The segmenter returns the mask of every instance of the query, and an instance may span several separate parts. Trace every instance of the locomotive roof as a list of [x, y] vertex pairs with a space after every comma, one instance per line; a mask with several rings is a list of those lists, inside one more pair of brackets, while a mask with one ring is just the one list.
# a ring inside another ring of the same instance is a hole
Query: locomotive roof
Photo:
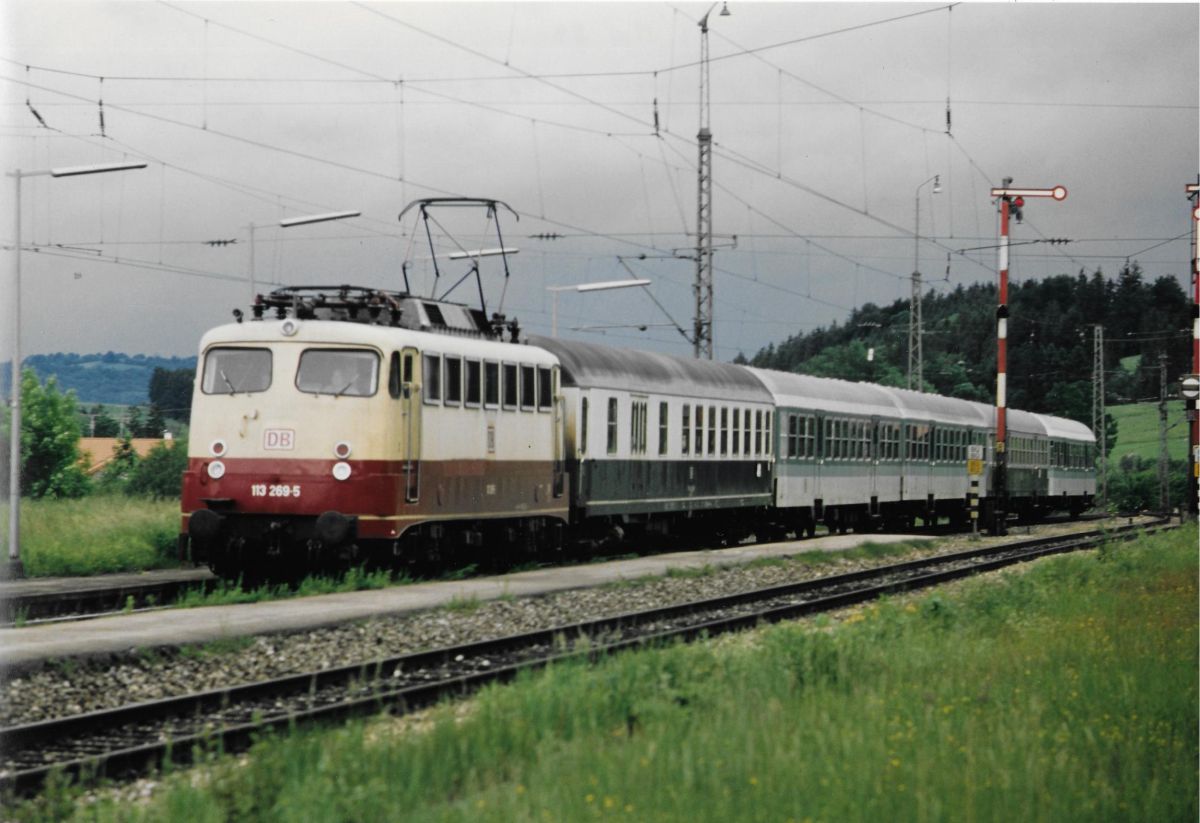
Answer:
[[[329, 320], [290, 320], [267, 320], [225, 324], [207, 331], [201, 341], [201, 351], [214, 344], [235, 345], [241, 343], [281, 343], [359, 345], [374, 346], [385, 352], [407, 346], [412, 346], [423, 352], [453, 354], [486, 360], [534, 363], [545, 365], [555, 365], [555, 359], [537, 347], [484, 338], [473, 335], [455, 335], [404, 328]], [[290, 336], [283, 334], [283, 322], [295, 323], [296, 332]]]
[[563, 385], [584, 388], [601, 388], [637, 392], [652, 391], [656, 393], [733, 401], [772, 402], [771, 393], [745, 368], [715, 361], [688, 359], [651, 352], [609, 347], [595, 344], [536, 336], [530, 336], [529, 343], [545, 349], [558, 357], [561, 363]]

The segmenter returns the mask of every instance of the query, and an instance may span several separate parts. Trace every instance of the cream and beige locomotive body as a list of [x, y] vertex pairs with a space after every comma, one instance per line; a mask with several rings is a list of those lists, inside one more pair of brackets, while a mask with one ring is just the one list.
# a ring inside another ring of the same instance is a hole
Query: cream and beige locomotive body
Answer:
[[201, 341], [182, 505], [182, 534], [194, 558], [225, 576], [288, 578], [317, 569], [342, 567], [375, 554], [408, 558], [452, 555], [457, 549], [482, 546], [486, 534], [525, 546], [552, 539], [568, 513], [563, 494], [561, 416], [557, 359], [540, 349], [449, 329], [431, 331], [368, 323], [288, 317], [219, 326]]

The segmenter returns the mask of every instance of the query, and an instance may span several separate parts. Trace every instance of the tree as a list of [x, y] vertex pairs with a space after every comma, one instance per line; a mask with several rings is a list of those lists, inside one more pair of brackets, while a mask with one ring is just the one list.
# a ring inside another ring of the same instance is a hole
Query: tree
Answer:
[[190, 412], [195, 372], [194, 369], [167, 369], [156, 367], [150, 379], [148, 393], [152, 405], [158, 406], [167, 417], [185, 422], [190, 421]]
[[79, 439], [81, 435], [74, 393], [61, 394], [54, 376], [41, 385], [32, 369], [25, 369], [22, 374], [21, 398], [22, 408], [21, 430], [22, 490], [30, 497], [72, 498], [86, 495], [90, 484], [80, 465]]
[[104, 468], [100, 474], [99, 483], [100, 490], [107, 492], [127, 490], [128, 484], [139, 463], [139, 458], [131, 443], [131, 438], [128, 434], [118, 440], [117, 444], [113, 448], [113, 458]]
[[158, 438], [162, 438], [163, 434], [167, 427], [164, 417], [158, 405], [152, 403], [150, 407], [148, 416], [143, 431], [146, 433], [141, 436]]
[[163, 498], [179, 497], [181, 493], [183, 474], [187, 467], [187, 440], [173, 440], [156, 444], [147, 455], [138, 462], [132, 473], [127, 488], [128, 494], [150, 496], [156, 499]]
[[87, 413], [90, 418], [87, 431], [89, 436], [98, 437], [117, 437], [120, 433], [120, 423], [108, 413], [105, 407], [101, 404], [97, 404]]

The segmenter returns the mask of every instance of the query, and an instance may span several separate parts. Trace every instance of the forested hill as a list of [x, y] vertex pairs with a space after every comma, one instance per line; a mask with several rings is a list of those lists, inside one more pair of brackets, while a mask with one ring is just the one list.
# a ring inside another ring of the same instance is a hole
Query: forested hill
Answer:
[[[1168, 276], [1146, 283], [1136, 262], [1113, 278], [1085, 273], [1010, 283], [1008, 400], [1011, 407], [1066, 416], [1091, 425], [1094, 324], [1103, 324], [1107, 403], [1112, 404], [1159, 398], [1159, 353], [1167, 353], [1167, 378], [1173, 382], [1190, 371], [1191, 303], [1176, 279]], [[749, 362], [761, 367], [898, 386], [906, 385], [909, 307], [907, 298], [883, 307], [867, 304], [854, 311], [845, 323], [802, 333], [759, 351]], [[928, 292], [923, 299], [925, 390], [953, 396], [992, 402], [996, 360], [996, 288], [992, 285], [975, 285], [945, 293]], [[875, 348], [874, 362], [866, 360], [869, 348]]]
[[[121, 354], [110, 351], [102, 354], [57, 353], [46, 355], [33, 355], [24, 359], [24, 366], [33, 369], [42, 381], [53, 374], [62, 390], [74, 390], [80, 403], [106, 403], [128, 405], [147, 404], [150, 381], [156, 368], [172, 371], [195, 368], [196, 357], [165, 357]], [[4, 379], [7, 385], [7, 366]]]

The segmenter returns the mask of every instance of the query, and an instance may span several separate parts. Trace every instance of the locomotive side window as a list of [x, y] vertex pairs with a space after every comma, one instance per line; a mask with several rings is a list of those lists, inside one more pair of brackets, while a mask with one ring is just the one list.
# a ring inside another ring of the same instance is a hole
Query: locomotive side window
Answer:
[[518, 404], [518, 368], [516, 364], [505, 363], [503, 366], [503, 407], [506, 409], [516, 409]]
[[485, 362], [484, 367], [484, 402], [487, 407], [494, 408], [499, 405], [500, 395], [500, 368], [498, 363], [494, 362]]
[[466, 382], [464, 394], [465, 396], [465, 401], [468, 406], [478, 406], [481, 401], [481, 363], [477, 360], [467, 360], [465, 364], [465, 374]]
[[266, 391], [270, 386], [272, 375], [272, 352], [267, 349], [221, 347], [210, 349], [205, 357], [202, 391], [206, 394], [236, 394]]
[[364, 350], [332, 349], [306, 349], [301, 355], [296, 378], [296, 387], [304, 393], [365, 397], [374, 395], [377, 387], [380, 358], [376, 353]]
[[432, 354], [423, 354], [424, 393], [425, 403], [439, 403], [441, 399], [441, 383], [442, 367], [440, 355]]
[[551, 407], [553, 398], [552, 383], [552, 372], [549, 367], [539, 366], [537, 368], [538, 389], [537, 408], [541, 411], [549, 411]]
[[462, 358], [447, 356], [444, 359], [444, 402], [448, 405], [459, 405], [462, 400]]
[[520, 389], [520, 406], [522, 410], [532, 410], [535, 406], [535, 370], [533, 366], [529, 365], [520, 365], [521, 376]]

